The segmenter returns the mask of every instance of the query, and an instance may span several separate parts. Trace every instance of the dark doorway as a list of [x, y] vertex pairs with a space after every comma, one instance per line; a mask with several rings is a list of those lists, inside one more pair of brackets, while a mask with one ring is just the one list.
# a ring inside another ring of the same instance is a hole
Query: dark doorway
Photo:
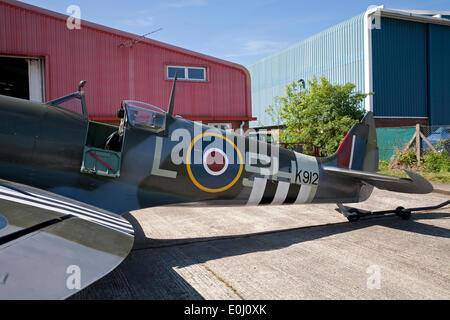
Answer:
[[29, 99], [29, 85], [28, 64], [26, 59], [18, 58], [0, 57], [0, 94], [3, 95], [25, 99]]

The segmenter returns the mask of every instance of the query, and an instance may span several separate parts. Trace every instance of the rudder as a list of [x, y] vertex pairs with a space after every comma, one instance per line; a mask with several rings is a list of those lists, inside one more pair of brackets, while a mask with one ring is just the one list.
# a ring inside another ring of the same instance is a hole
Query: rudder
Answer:
[[350, 130], [341, 143], [336, 153], [336, 154], [331, 157], [336, 159], [336, 166], [347, 168], [354, 170], [358, 170], [372, 172], [378, 171], [378, 150], [374, 117], [372, 112], [367, 112], [361, 122], [354, 125]]

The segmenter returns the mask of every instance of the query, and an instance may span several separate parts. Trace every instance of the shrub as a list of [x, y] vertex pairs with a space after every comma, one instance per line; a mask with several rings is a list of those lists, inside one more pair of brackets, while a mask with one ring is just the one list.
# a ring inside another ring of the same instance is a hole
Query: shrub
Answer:
[[380, 160], [379, 163], [379, 171], [384, 171], [389, 170], [390, 161], [386, 160]]
[[399, 151], [397, 154], [396, 160], [395, 161], [397, 165], [411, 167], [417, 164], [416, 154], [415, 150], [411, 149], [409, 149], [404, 152]]
[[435, 173], [442, 172], [449, 172], [450, 170], [450, 158], [448, 154], [445, 150], [442, 150], [437, 152], [431, 151], [426, 153], [423, 158], [426, 173], [427, 172], [431, 172]]
[[347, 133], [353, 125], [361, 120], [365, 113], [362, 103], [367, 96], [373, 93], [365, 94], [354, 90], [356, 86], [350, 82], [344, 85], [332, 84], [324, 76], [319, 79], [313, 77], [305, 88], [295, 81], [286, 86], [286, 96], [275, 97], [274, 104], [268, 107], [266, 111], [274, 123], [287, 126], [280, 134], [280, 140], [285, 143], [304, 145], [303, 153], [313, 155], [315, 154], [315, 147], [319, 147], [322, 156], [329, 156], [335, 152]]

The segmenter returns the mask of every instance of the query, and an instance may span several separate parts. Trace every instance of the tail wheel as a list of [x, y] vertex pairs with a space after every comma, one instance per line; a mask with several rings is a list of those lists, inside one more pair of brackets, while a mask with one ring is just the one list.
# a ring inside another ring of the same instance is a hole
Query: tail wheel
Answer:
[[406, 209], [403, 207], [397, 207], [395, 211], [396, 211], [396, 215], [403, 219], [404, 220], [408, 220], [410, 218], [411, 214], [411, 210], [407, 209]]
[[351, 215], [347, 216], [348, 221], [351, 222], [355, 222], [359, 221], [360, 217], [360, 213], [358, 209], [352, 208], [348, 210], [348, 213], [351, 213]]

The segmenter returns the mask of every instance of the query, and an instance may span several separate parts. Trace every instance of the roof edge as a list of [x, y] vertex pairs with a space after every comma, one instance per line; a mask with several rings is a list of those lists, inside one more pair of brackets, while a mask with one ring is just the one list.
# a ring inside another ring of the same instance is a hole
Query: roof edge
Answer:
[[[244, 66], [225, 60], [187, 49], [148, 38], [143, 38], [138, 42], [144, 42], [148, 44], [189, 55], [211, 61], [220, 64], [239, 69], [242, 71], [249, 77], [249, 73]], [[22, 2], [14, 0], [0, 0], [0, 3], [4, 3], [30, 11], [60, 20], [66, 21], [69, 16], [67, 15]], [[81, 19], [81, 24], [88, 28], [105, 32], [110, 34], [117, 35], [132, 40], [141, 37], [141, 35], [139, 35], [113, 28], [85, 20]]]
[[[423, 13], [418, 13], [421, 11], [413, 10], [405, 10], [382, 8], [380, 8], [373, 13], [375, 14], [379, 13], [382, 17], [391, 18], [416, 22], [443, 25], [450, 26], [450, 20], [445, 18], [432, 16], [428, 16], [425, 14], [431, 14], [430, 11], [423, 11]], [[438, 14], [445, 15], [450, 15], [450, 11], [433, 11], [432, 13], [436, 15]]]

